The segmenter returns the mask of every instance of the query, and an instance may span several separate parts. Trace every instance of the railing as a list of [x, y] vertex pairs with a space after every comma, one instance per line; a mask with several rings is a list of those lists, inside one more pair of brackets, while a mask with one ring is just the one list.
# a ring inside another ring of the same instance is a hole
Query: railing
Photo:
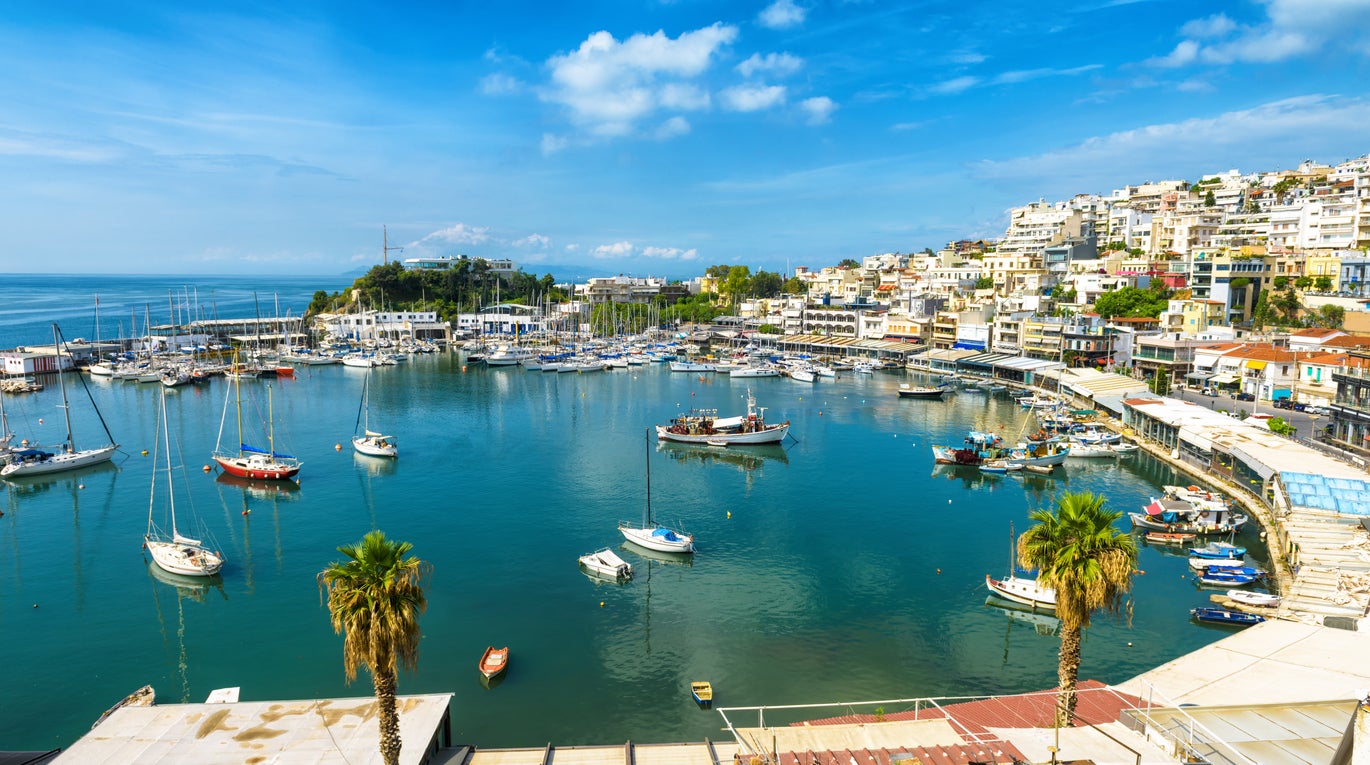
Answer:
[[[1150, 683], [1143, 681], [1147, 689], [1146, 707], [1129, 710], [1144, 730], [1139, 731], [1147, 739], [1160, 738], [1170, 744], [1173, 754], [1183, 762], [1217, 765], [1259, 765], [1255, 761], [1247, 758], [1216, 734], [1190, 715], [1181, 705], [1169, 699]], [[1151, 713], [1156, 706], [1152, 700], [1159, 696], [1172, 714], [1170, 720], [1163, 722], [1153, 718]]]

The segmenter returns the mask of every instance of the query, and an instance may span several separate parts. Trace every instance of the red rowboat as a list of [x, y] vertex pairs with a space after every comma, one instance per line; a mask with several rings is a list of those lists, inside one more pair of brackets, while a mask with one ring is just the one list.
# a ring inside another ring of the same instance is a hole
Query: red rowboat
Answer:
[[509, 647], [497, 648], [490, 646], [485, 651], [479, 663], [479, 671], [487, 678], [492, 678], [504, 672], [507, 668], [509, 656]]

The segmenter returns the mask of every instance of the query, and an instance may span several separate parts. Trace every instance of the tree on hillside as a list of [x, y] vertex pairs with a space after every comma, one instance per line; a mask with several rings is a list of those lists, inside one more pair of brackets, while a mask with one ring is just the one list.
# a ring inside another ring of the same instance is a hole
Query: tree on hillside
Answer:
[[1096, 611], [1120, 612], [1126, 601], [1137, 559], [1137, 549], [1131, 534], [1113, 527], [1123, 513], [1106, 509], [1104, 496], [1087, 493], [1066, 493], [1059, 497], [1054, 511], [1043, 508], [1032, 511], [1030, 518], [1036, 523], [1018, 539], [1018, 555], [1022, 565], [1039, 570], [1038, 582], [1056, 590], [1056, 613], [1061, 622], [1058, 673], [1059, 684], [1056, 727], [1065, 727], [1071, 724], [1077, 701], [1076, 687], [1081, 661], [1081, 636]]
[[735, 314], [737, 304], [740, 298], [749, 292], [751, 283], [750, 270], [748, 266], [732, 266], [724, 282], [720, 287], [720, 292], [728, 297], [731, 312]]
[[1317, 311], [1309, 318], [1309, 322], [1312, 326], [1326, 328], [1339, 329], [1343, 327], [1345, 319], [1345, 311], [1343, 307], [1331, 304], [1325, 304], [1318, 307]]
[[759, 270], [751, 279], [751, 293], [758, 298], [769, 298], [777, 296], [782, 291], [783, 281], [779, 274]]
[[705, 273], [706, 276], [718, 279], [724, 279], [728, 276], [732, 266], [728, 265], [717, 265], [706, 268]]
[[1118, 290], [1100, 295], [1095, 302], [1095, 310], [1106, 319], [1118, 317], [1145, 317], [1156, 318], [1167, 307], [1168, 291], [1133, 287], [1125, 287]]
[[1324, 276], [1319, 276], [1314, 279], [1314, 288], [1320, 292], [1330, 292], [1332, 288], [1332, 281], [1330, 276], [1322, 275]]
[[808, 286], [807, 283], [797, 277], [791, 277], [784, 282], [783, 291], [788, 294], [797, 295], [802, 295], [807, 293]]
[[844, 258], [837, 264], [837, 268], [856, 269], [860, 267], [860, 263], [854, 259], [850, 258]]
[[377, 702], [377, 715], [380, 732], [380, 751], [385, 765], [398, 765], [401, 748], [396, 700], [399, 667], [416, 670], [420, 636], [418, 617], [427, 608], [422, 583], [432, 567], [415, 557], [404, 557], [413, 549], [410, 543], [387, 539], [380, 530], [368, 532], [359, 544], [336, 548], [349, 560], [330, 564], [316, 576], [320, 590], [327, 593], [327, 603], [335, 633], [344, 635], [343, 658], [346, 679], [349, 683], [355, 679], [357, 669], [364, 666], [372, 676]]

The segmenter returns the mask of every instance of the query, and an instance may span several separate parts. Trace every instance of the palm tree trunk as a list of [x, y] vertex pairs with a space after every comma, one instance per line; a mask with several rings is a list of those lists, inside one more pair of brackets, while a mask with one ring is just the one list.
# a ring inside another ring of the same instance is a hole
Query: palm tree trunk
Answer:
[[1081, 659], [1081, 630], [1079, 626], [1067, 627], [1063, 625], [1061, 630], [1058, 672], [1059, 689], [1055, 723], [1055, 727], [1069, 727], [1073, 718], [1077, 702], [1076, 686]]
[[392, 671], [373, 671], [373, 683], [377, 700], [380, 742], [380, 750], [385, 765], [398, 765], [401, 748], [401, 743], [396, 703], [397, 679]]

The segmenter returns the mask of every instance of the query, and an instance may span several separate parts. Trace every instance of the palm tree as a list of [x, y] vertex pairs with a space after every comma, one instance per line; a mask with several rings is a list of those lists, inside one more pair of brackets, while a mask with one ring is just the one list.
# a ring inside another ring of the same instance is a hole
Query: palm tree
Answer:
[[1018, 555], [1022, 565], [1039, 569], [1039, 582], [1056, 590], [1057, 615], [1061, 622], [1058, 674], [1059, 692], [1055, 725], [1062, 728], [1069, 725], [1076, 707], [1076, 685], [1081, 659], [1081, 634], [1096, 610], [1118, 613], [1126, 601], [1137, 559], [1136, 545], [1130, 534], [1116, 530], [1113, 525], [1123, 513], [1105, 509], [1105, 497], [1086, 492], [1065, 494], [1058, 498], [1055, 510], [1037, 509], [1029, 517], [1037, 523], [1018, 539]]
[[344, 636], [343, 656], [346, 678], [349, 683], [354, 681], [358, 667], [364, 666], [372, 674], [379, 715], [380, 751], [386, 765], [397, 765], [401, 748], [396, 701], [398, 665], [412, 671], [416, 669], [420, 633], [417, 616], [426, 609], [426, 600], [421, 584], [431, 569], [430, 565], [414, 557], [404, 557], [412, 548], [412, 543], [390, 540], [380, 530], [372, 530], [356, 545], [336, 548], [350, 560], [330, 563], [317, 577], [321, 592], [326, 590], [333, 629]]

